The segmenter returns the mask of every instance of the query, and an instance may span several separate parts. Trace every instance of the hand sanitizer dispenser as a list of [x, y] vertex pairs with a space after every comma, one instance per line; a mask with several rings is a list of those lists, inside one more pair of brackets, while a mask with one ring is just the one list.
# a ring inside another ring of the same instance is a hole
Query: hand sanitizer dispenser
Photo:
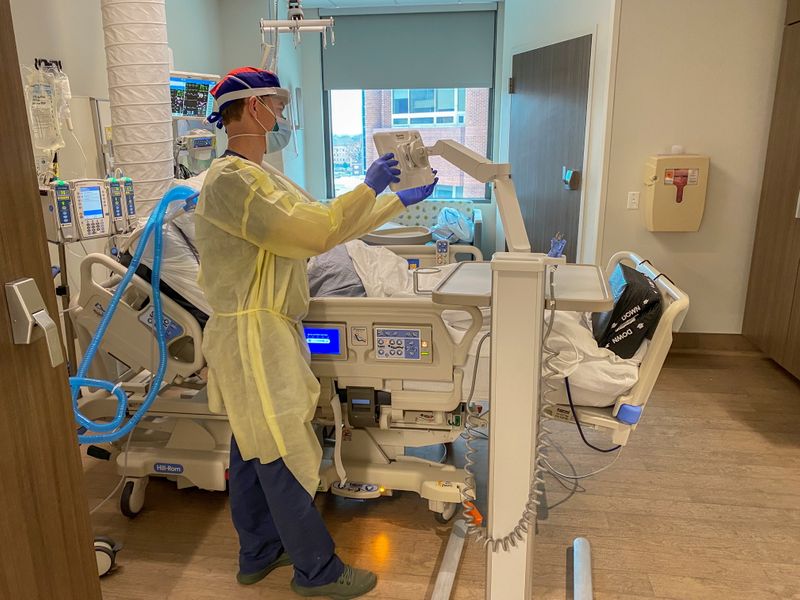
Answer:
[[705, 207], [710, 160], [708, 156], [681, 154], [651, 156], [647, 162], [645, 172], [645, 191], [643, 207], [646, 226], [650, 232], [695, 232], [699, 230]]

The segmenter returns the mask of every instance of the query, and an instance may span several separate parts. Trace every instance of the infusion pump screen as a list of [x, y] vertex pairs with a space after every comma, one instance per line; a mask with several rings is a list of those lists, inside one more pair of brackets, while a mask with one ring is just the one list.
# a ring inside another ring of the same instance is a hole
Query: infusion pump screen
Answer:
[[170, 77], [171, 110], [173, 117], [194, 117], [207, 118], [212, 111], [213, 101], [209, 91], [214, 86], [214, 82], [206, 80]]
[[95, 186], [91, 187], [84, 187], [80, 188], [81, 200], [83, 215], [83, 219], [91, 219], [102, 218], [104, 213], [103, 212], [101, 191], [99, 186]]

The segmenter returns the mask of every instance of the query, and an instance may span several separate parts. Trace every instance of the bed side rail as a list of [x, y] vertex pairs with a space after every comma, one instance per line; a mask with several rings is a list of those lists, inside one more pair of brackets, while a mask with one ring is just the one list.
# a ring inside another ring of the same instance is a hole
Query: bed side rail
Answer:
[[[436, 266], [436, 249], [434, 245], [394, 245], [384, 247], [391, 250], [399, 256], [410, 262], [415, 260], [414, 267], [421, 268]], [[480, 249], [472, 245], [450, 244], [447, 262], [449, 264], [453, 263], [466, 256], [469, 260], [483, 261], [483, 255]]]
[[[101, 350], [134, 369], [151, 369], [154, 361], [153, 352], [157, 352], [152, 333], [152, 302], [142, 306], [141, 299], [152, 297], [152, 286], [139, 276], [134, 276], [112, 320], [101, 345]], [[162, 295], [169, 354], [166, 381], [172, 381], [178, 376], [187, 377], [199, 371], [205, 364], [202, 352], [202, 330], [194, 317], [172, 300]], [[114, 293], [108, 286], [108, 282], [99, 283], [93, 276], [93, 269], [96, 265], [112, 273], [112, 280], [125, 275], [127, 268], [111, 258], [102, 254], [89, 254], [82, 260], [80, 268], [80, 292], [77, 305], [71, 314], [76, 327], [90, 335], [95, 331]]]
[[[637, 422], [651, 394], [672, 344], [673, 333], [680, 330], [690, 303], [688, 295], [650, 262], [629, 251], [617, 252], [610, 260], [606, 272], [609, 277], [617, 265], [623, 262], [628, 263], [653, 281], [657, 286], [662, 296], [663, 308], [662, 315], [640, 368], [640, 377], [629, 393], [619, 397], [613, 409], [613, 416], [618, 417], [620, 410], [630, 412], [631, 416], [626, 418]], [[626, 406], [634, 409], [622, 408]]]

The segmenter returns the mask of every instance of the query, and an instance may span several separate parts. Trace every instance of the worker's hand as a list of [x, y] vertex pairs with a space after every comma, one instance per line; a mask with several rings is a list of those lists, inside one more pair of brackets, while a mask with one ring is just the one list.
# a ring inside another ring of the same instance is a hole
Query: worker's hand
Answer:
[[382, 156], [372, 163], [367, 172], [365, 178], [364, 183], [374, 190], [377, 195], [384, 191], [389, 184], [399, 182], [400, 169], [396, 168], [399, 163], [394, 157], [394, 153], [389, 153]]
[[[424, 200], [431, 196], [439, 179], [435, 177], [434, 181], [428, 185], [400, 191], [397, 194], [404, 206], [408, 207]], [[436, 175], [437, 171], [433, 170], [433, 174]]]

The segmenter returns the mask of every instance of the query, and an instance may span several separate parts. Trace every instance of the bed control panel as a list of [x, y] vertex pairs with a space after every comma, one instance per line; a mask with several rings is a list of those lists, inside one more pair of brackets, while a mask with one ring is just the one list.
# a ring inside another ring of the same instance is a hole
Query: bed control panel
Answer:
[[449, 264], [450, 260], [450, 245], [448, 240], [437, 240], [435, 248], [436, 248], [435, 261], [436, 266], [441, 266]]
[[426, 326], [418, 327], [384, 326], [376, 326], [374, 330], [375, 340], [375, 356], [377, 360], [386, 361], [428, 363], [432, 363], [432, 339], [431, 328]]

